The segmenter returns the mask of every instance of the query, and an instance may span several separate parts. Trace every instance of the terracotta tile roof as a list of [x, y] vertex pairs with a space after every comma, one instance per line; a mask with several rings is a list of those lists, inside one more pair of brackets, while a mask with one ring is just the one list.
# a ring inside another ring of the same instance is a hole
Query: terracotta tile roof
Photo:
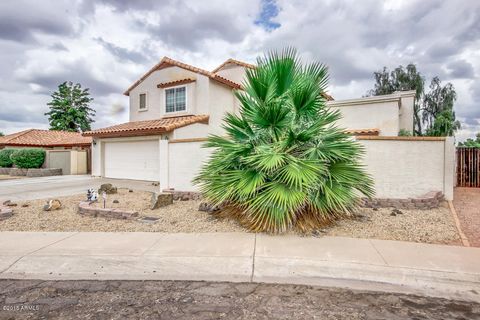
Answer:
[[220, 70], [224, 67], [229, 64], [234, 64], [247, 68], [253, 69], [256, 67], [255, 65], [244, 62], [230, 58], [224, 62], [219, 66], [212, 71], [214, 73], [218, 72]]
[[175, 129], [196, 123], [208, 123], [209, 115], [186, 115], [188, 116], [165, 117], [160, 119], [130, 122], [90, 131], [83, 133], [84, 136], [105, 137], [120, 137], [146, 135], [154, 135], [171, 131]]
[[157, 87], [158, 88], [165, 88], [179, 85], [191, 83], [196, 81], [196, 79], [190, 78], [184, 78], [186, 79], [175, 80], [158, 84]]
[[357, 136], [378, 136], [380, 132], [380, 130], [376, 128], [371, 128], [369, 129], [353, 129], [345, 130], [346, 133]]
[[172, 59], [167, 57], [163, 57], [160, 62], [153, 67], [138, 80], [129, 87], [123, 94], [129, 96], [129, 92], [137, 86], [151, 74], [155, 71], [163, 69], [169, 67], [174, 66], [200, 74], [210, 78], [211, 79], [219, 82], [229, 86], [236, 89], [239, 85], [233, 82], [229, 81], [224, 81], [224, 78], [220, 77], [213, 73], [209, 71], [192, 66]]
[[73, 132], [49, 130], [30, 129], [1, 137], [0, 138], [0, 145], [7, 146], [32, 146], [43, 147], [66, 146], [86, 146], [91, 144], [93, 138], [81, 136], [83, 135], [77, 132]]
[[[229, 59], [222, 64], [222, 65], [218, 67], [212, 72], [196, 67], [192, 66], [170, 58], [165, 56], [161, 60], [139, 79], [130, 86], [124, 93], [124, 95], [128, 96], [130, 91], [134, 89], [137, 86], [151, 74], [155, 71], [174, 66], [200, 74], [208, 77], [213, 80], [228, 86], [234, 89], [238, 89], [242, 90], [242, 86], [239, 84], [218, 75], [215, 72], [225, 65], [229, 63], [234, 63], [246, 67], [254, 69], [256, 65], [253, 65], [233, 59]], [[325, 93], [322, 93], [326, 100], [330, 101], [334, 100], [333, 97]]]

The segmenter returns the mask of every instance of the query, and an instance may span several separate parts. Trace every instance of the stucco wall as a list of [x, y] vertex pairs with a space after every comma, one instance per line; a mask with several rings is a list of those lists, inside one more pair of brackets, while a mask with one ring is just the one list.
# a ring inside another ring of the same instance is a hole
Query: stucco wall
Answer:
[[404, 92], [398, 92], [388, 95], [362, 98], [358, 99], [338, 100], [328, 102], [327, 105], [334, 110], [339, 110], [343, 117], [338, 122], [339, 127], [350, 129], [380, 129], [380, 136], [397, 136], [400, 129], [413, 130], [413, 115], [414, 91], [408, 91]]
[[[376, 198], [393, 198], [402, 199], [420, 197], [431, 191], [440, 191], [444, 193], [446, 199], [453, 199], [454, 155], [454, 148], [453, 139], [448, 138], [444, 140], [433, 140], [429, 141], [421, 140], [358, 140], [365, 148], [366, 153], [363, 160], [368, 172], [373, 176], [375, 182]], [[191, 184], [191, 180], [195, 177], [203, 162], [207, 160], [211, 151], [200, 146], [205, 142], [199, 141], [183, 143], [168, 143], [168, 150], [168, 185], [163, 186], [183, 191], [196, 191], [195, 187]]]
[[227, 112], [235, 112], [236, 99], [231, 88], [228, 87], [221, 84], [213, 83], [213, 80], [210, 86], [210, 107], [209, 116], [210, 114], [209, 123], [209, 133], [223, 135], [224, 131], [222, 127], [223, 120]]
[[358, 140], [365, 148], [364, 162], [368, 171], [374, 179], [377, 198], [400, 198], [419, 197], [431, 191], [442, 191], [447, 199], [453, 199], [454, 151], [454, 145], [452, 137], [445, 140], [374, 140]]
[[243, 82], [245, 75], [246, 72], [244, 67], [233, 64], [234, 65], [229, 65], [216, 72], [219, 76], [226, 78], [236, 83], [241, 84]]
[[[170, 67], [153, 72], [129, 93], [130, 107], [130, 121], [134, 121], [156, 119], [166, 116], [174, 116], [190, 114], [208, 114], [209, 98], [209, 90], [210, 80], [208, 77], [177, 67]], [[178, 80], [186, 79], [187, 78], [197, 79], [191, 83], [185, 84], [187, 91], [186, 95], [187, 99], [186, 111], [174, 113], [165, 114], [165, 88], [157, 88], [157, 84]], [[139, 111], [139, 93], [147, 93], [147, 111]]]
[[169, 185], [166, 187], [172, 187], [177, 190], [188, 191], [193, 191], [197, 189], [192, 185], [192, 180], [199, 171], [202, 165], [208, 158], [211, 151], [208, 149], [201, 147], [204, 142], [184, 142], [180, 143], [168, 143], [168, 151], [169, 155], [168, 157], [169, 165], [168, 163], [169, 170], [168, 175]]

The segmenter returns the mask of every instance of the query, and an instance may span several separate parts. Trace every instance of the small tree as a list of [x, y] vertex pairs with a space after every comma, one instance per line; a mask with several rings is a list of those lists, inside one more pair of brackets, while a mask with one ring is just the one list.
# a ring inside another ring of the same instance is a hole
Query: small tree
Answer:
[[50, 124], [50, 130], [61, 130], [77, 132], [91, 130], [91, 125], [94, 121], [92, 117], [95, 115], [95, 110], [89, 107], [90, 102], [94, 100], [90, 96], [88, 88], [82, 89], [80, 84], [74, 84], [71, 82], [64, 82], [58, 86], [58, 90], [51, 95], [52, 101], [47, 104], [50, 106], [50, 111], [46, 113]]
[[4, 133], [0, 131], [0, 137], [5, 135], [4, 134]]
[[363, 147], [335, 124], [341, 116], [340, 112], [327, 108], [324, 94], [328, 81], [327, 67], [319, 63], [302, 65], [293, 50], [286, 50], [280, 54], [274, 52], [259, 60], [256, 70], [247, 70], [244, 92], [235, 92], [241, 105], [239, 114], [228, 114], [225, 119], [226, 136], [210, 136], [206, 145], [214, 149], [210, 159], [195, 180], [206, 199], [214, 205], [220, 205], [222, 214], [234, 217], [242, 224], [254, 231], [281, 232], [293, 229], [308, 231], [350, 214], [357, 208], [359, 196], [371, 197], [374, 193], [372, 180], [360, 162]]
[[424, 83], [425, 81], [423, 77], [417, 70], [415, 64], [408, 64], [406, 67], [400, 66], [389, 72], [385, 66], [382, 71], [374, 72], [374, 76], [375, 80], [374, 89], [370, 90], [366, 95], [374, 96], [390, 94], [396, 91], [401, 91], [414, 90], [416, 91], [414, 107], [414, 128], [412, 128], [417, 135], [421, 135], [422, 131], [420, 113], [422, 96], [424, 91]]
[[433, 78], [429, 87], [429, 92], [425, 92], [425, 80], [414, 64], [409, 64], [406, 68], [400, 66], [389, 72], [385, 66], [382, 71], [374, 72], [375, 83], [373, 89], [367, 92], [367, 95], [383, 95], [392, 93], [396, 91], [415, 90], [414, 119], [414, 135], [422, 135], [449, 136], [454, 134], [460, 127], [460, 123], [455, 119], [454, 104], [456, 97], [456, 93], [452, 84], [448, 83], [444, 86], [441, 85], [441, 80], [437, 77]]
[[460, 142], [458, 145], [461, 147], [476, 148], [480, 148], [480, 132], [476, 134], [476, 139], [469, 138], [463, 142]]

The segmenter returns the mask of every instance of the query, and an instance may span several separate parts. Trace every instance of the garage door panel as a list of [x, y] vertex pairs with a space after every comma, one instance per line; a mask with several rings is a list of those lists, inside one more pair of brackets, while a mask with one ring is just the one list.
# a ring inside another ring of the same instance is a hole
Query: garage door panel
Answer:
[[157, 140], [151, 140], [149, 141], [110, 142], [105, 143], [105, 161], [104, 165], [105, 171], [105, 177], [112, 178], [144, 180], [159, 181], [159, 144]]

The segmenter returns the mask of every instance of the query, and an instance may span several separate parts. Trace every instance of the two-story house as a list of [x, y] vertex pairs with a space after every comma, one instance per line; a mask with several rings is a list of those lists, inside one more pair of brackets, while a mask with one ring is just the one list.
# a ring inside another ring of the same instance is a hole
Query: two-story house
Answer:
[[[233, 93], [234, 90], [241, 90], [246, 68], [256, 67], [230, 58], [211, 72], [165, 57], [127, 89], [124, 94], [129, 96], [129, 122], [87, 132], [83, 135], [93, 137], [92, 150], [92, 175], [114, 178], [160, 181], [161, 186], [179, 189], [192, 189], [191, 180], [207, 155], [199, 146], [209, 134], [222, 134], [222, 120], [227, 112], [238, 112], [239, 104]], [[413, 107], [414, 91], [409, 91], [383, 96], [340, 101], [335, 101], [330, 96], [326, 95], [330, 107], [340, 109], [344, 117], [339, 124], [354, 135], [377, 135], [396, 136], [400, 129], [413, 130]], [[176, 144], [183, 143], [181, 148]]]

